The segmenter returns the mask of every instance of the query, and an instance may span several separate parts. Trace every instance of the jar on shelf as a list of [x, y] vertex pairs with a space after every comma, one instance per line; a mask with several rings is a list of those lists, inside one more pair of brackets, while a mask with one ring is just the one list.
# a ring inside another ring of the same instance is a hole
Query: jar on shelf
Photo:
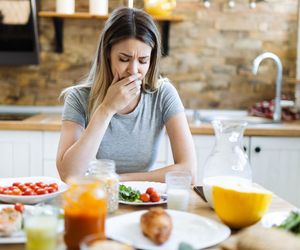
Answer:
[[144, 7], [145, 11], [152, 15], [157, 16], [170, 16], [175, 8], [176, 6], [176, 0], [144, 0]]
[[57, 13], [70, 14], [74, 14], [75, 12], [75, 0], [56, 0], [56, 11]]
[[90, 176], [94, 176], [103, 184], [105, 191], [106, 189], [107, 201], [108, 211], [111, 213], [117, 210], [118, 208], [119, 185], [119, 178], [115, 171], [115, 162], [111, 160], [105, 159], [102, 159], [98, 160], [94, 160], [89, 163], [89, 167], [86, 173], [86, 175]]

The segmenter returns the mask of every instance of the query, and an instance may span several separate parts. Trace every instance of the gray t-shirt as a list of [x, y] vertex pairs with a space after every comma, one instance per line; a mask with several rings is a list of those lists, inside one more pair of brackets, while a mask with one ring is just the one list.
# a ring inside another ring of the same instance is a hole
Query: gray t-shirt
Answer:
[[[97, 153], [96, 159], [111, 159], [115, 161], [117, 173], [140, 172], [149, 171], [153, 165], [157, 157], [160, 140], [164, 130], [164, 124], [173, 116], [180, 112], [184, 112], [184, 108], [176, 90], [172, 84], [166, 79], [160, 79], [161, 84], [157, 91], [153, 93], [146, 93], [142, 92], [140, 101], [134, 111], [128, 114], [115, 114], [112, 118], [106, 131]], [[90, 88], [75, 88], [68, 92], [65, 102], [62, 119], [64, 121], [72, 121], [86, 128], [88, 124], [86, 117], [87, 106]]]

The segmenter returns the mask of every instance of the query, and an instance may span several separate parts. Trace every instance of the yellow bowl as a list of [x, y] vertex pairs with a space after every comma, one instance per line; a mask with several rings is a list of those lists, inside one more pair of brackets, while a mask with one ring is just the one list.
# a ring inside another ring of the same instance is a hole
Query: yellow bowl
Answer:
[[266, 190], [250, 185], [246, 186], [232, 185], [230, 186], [213, 186], [212, 192], [213, 196], [213, 203], [215, 211], [224, 224], [228, 225], [232, 228], [237, 229], [249, 226], [259, 221], [267, 210], [271, 202], [272, 198], [272, 193]]
[[144, 7], [145, 11], [154, 16], [169, 16], [173, 13], [172, 12], [176, 6], [176, 0], [144, 0]]

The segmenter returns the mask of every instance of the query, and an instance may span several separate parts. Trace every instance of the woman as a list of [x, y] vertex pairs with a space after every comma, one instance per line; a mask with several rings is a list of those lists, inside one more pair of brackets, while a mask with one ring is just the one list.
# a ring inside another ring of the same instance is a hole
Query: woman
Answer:
[[[167, 79], [158, 79], [158, 67], [161, 54], [159, 33], [151, 17], [143, 11], [130, 8], [123, 8], [115, 10], [106, 23], [101, 36], [95, 59], [90, 74], [81, 84], [69, 88], [64, 91], [65, 102], [62, 120], [61, 136], [57, 156], [57, 165], [60, 175], [63, 180], [72, 175], [83, 175], [87, 168], [89, 162], [96, 157], [98, 159], [113, 159], [116, 163], [116, 169], [120, 176], [121, 181], [135, 180], [156, 181], [164, 182], [165, 175], [168, 171], [175, 170], [190, 171], [193, 175], [196, 164], [196, 160], [193, 143], [185, 115], [183, 106], [175, 89]], [[150, 171], [156, 159], [160, 139], [164, 132], [165, 125], [170, 141], [175, 164], [163, 168]]]

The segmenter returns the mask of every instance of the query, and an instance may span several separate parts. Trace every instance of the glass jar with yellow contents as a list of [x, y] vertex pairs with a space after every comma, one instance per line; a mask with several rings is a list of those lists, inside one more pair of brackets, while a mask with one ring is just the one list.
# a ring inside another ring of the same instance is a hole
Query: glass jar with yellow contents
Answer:
[[144, 7], [145, 11], [154, 16], [170, 16], [175, 8], [176, 6], [176, 0], [144, 0]]
[[117, 210], [118, 209], [118, 205], [119, 183], [119, 178], [115, 171], [115, 162], [111, 160], [105, 159], [98, 159], [100, 160], [95, 160], [90, 162], [88, 170], [87, 169], [86, 175], [90, 176], [94, 176], [103, 184], [106, 191], [108, 211], [111, 213]]
[[65, 230], [64, 239], [68, 250], [78, 250], [80, 242], [88, 235], [95, 234], [104, 239], [105, 239], [105, 220], [107, 212], [106, 193], [102, 184], [95, 177], [89, 176], [84, 176], [82, 177], [77, 177], [73, 178], [68, 181], [69, 187], [68, 191], [65, 192], [63, 197], [64, 205], [64, 212]]

